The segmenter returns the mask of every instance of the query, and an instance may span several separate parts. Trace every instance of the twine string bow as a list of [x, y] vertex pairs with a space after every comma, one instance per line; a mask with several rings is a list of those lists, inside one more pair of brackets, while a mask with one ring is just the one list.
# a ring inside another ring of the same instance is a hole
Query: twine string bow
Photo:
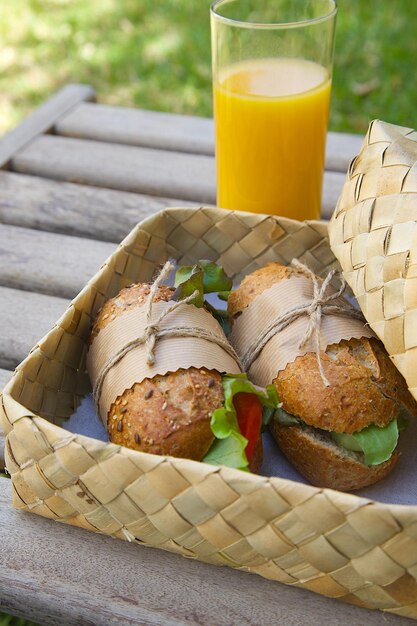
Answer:
[[239, 358], [234, 349], [223, 335], [200, 327], [176, 326], [161, 328], [162, 321], [179, 307], [190, 303], [198, 294], [197, 290], [190, 295], [178, 301], [174, 301], [166, 308], [160, 314], [155, 320], [152, 315], [154, 299], [158, 289], [176, 267], [171, 261], [167, 261], [151, 286], [146, 303], [146, 325], [141, 335], [122, 346], [113, 356], [108, 359], [99, 372], [93, 390], [93, 399], [98, 413], [101, 393], [105, 378], [109, 371], [122, 360], [125, 355], [135, 348], [142, 345], [146, 345], [146, 361], [149, 366], [153, 366], [155, 362], [155, 352], [157, 341], [163, 337], [192, 337], [206, 340], [219, 346], [241, 366]]
[[248, 371], [270, 339], [305, 314], [308, 318], [308, 325], [306, 331], [299, 344], [299, 349], [303, 349], [313, 336], [318, 366], [321, 377], [325, 386], [331, 386], [325, 374], [321, 357], [320, 342], [322, 315], [329, 315], [345, 316], [357, 319], [365, 323], [362, 314], [346, 301], [331, 304], [341, 296], [346, 288], [346, 282], [341, 275], [341, 285], [339, 291], [325, 295], [331, 281], [336, 274], [336, 270], [331, 270], [322, 282], [309, 268], [294, 258], [291, 265], [297, 269], [302, 275], [310, 279], [313, 285], [313, 296], [311, 301], [293, 308], [279, 316], [268, 326], [264, 330], [248, 348], [242, 358], [242, 364], [244, 371]]

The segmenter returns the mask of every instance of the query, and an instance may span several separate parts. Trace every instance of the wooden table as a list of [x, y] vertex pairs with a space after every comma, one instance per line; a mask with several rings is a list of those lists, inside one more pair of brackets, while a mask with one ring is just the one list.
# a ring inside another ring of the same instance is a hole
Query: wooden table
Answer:
[[[211, 120], [94, 104], [95, 92], [88, 86], [69, 84], [0, 141], [0, 369], [0, 390], [31, 347], [51, 328], [68, 304], [137, 221], [166, 206], [183, 206], [215, 203], [215, 186], [213, 125]], [[135, 546], [14, 510], [10, 507], [10, 480], [0, 477], [0, 524], [3, 532], [0, 547], [0, 609], [45, 624], [113, 624], [233, 626], [287, 624], [400, 624], [405, 618], [365, 610], [227, 568], [218, 568], [161, 551]], [[342, 186], [349, 161], [359, 150], [362, 138], [329, 132], [322, 215], [329, 218]]]

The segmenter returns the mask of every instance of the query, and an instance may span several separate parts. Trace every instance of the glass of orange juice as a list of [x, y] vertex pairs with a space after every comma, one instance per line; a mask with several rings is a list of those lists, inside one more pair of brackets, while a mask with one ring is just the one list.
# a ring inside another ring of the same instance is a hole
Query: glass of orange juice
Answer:
[[217, 205], [225, 208], [279, 215], [300, 219], [319, 219], [321, 209], [321, 197], [332, 73], [336, 8], [336, 0], [217, 0], [211, 8], [214, 109], [216, 140]]

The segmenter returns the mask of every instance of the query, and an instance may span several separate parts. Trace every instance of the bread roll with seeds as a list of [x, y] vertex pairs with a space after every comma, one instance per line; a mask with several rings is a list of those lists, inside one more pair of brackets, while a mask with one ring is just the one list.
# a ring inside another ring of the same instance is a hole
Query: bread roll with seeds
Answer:
[[[394, 468], [399, 456], [394, 452], [387, 461], [374, 465], [364, 464], [364, 454], [356, 450], [346, 449], [334, 440], [339, 434], [354, 435], [371, 425], [387, 427], [399, 413], [400, 408], [404, 407], [414, 416], [417, 412], [417, 405], [408, 390], [405, 381], [392, 362], [379, 340], [363, 338], [344, 341], [331, 345], [321, 352], [322, 365], [331, 387], [326, 387], [321, 377], [316, 354], [311, 352], [298, 357], [283, 370], [278, 372], [273, 382], [285, 412], [296, 418], [296, 424], [284, 425], [275, 419], [270, 424], [271, 431], [282, 451], [298, 470], [303, 475], [314, 485], [349, 491], [369, 485], [385, 477]], [[229, 295], [228, 310], [233, 320], [237, 318], [250, 303], [266, 289], [297, 274], [297, 270], [277, 263], [270, 264], [246, 276], [239, 287]]]
[[[212, 445], [214, 437], [210, 427], [211, 414], [223, 401], [223, 392], [220, 373], [202, 369], [191, 368], [143, 380], [124, 392], [111, 406], [107, 418], [107, 428], [110, 439], [114, 443], [145, 452], [157, 454], [168, 454], [179, 457], [201, 460]], [[111, 321], [123, 315], [125, 311], [144, 305], [150, 292], [150, 284], [138, 283], [122, 289], [116, 297], [106, 302], [99, 313], [93, 327], [91, 340]], [[174, 291], [171, 287], [159, 286], [153, 301], [169, 301]]]
[[[198, 461], [202, 460], [215, 440], [210, 424], [213, 411], [224, 404], [224, 395], [221, 374], [216, 371], [191, 367], [144, 380], [135, 384], [115, 400], [108, 411], [107, 420], [107, 431], [112, 442], [143, 452], [187, 458]], [[90, 342], [111, 322], [133, 308], [144, 306], [150, 293], [151, 285], [139, 282], [122, 289], [117, 296], [107, 301], [99, 312], [92, 329]], [[262, 461], [262, 440], [259, 432], [255, 453], [248, 467], [253, 472], [259, 471]], [[170, 300], [174, 291], [171, 287], [161, 285], [156, 291], [153, 302]]]

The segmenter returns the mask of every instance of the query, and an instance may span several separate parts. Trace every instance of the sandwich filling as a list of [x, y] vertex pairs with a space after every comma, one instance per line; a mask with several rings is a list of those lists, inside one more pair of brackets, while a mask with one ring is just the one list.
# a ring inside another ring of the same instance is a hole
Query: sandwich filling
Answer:
[[263, 410], [274, 411], [278, 404], [277, 392], [273, 385], [268, 385], [265, 389], [258, 387], [250, 382], [245, 374], [237, 375], [222, 375], [222, 383], [224, 394], [224, 405], [213, 412], [210, 424], [212, 432], [216, 438], [209, 451], [202, 460], [213, 465], [224, 465], [246, 471], [254, 453], [256, 444], [261, 432]]
[[407, 424], [406, 412], [401, 410], [396, 418], [392, 420], [384, 427], [379, 427], [374, 424], [371, 424], [361, 430], [351, 434], [328, 431], [321, 429], [309, 427], [299, 418], [285, 411], [281, 406], [274, 411], [269, 413], [268, 420], [273, 419], [277, 420], [280, 425], [289, 427], [296, 426], [306, 428], [333, 442], [346, 451], [359, 457], [364, 464], [369, 466], [378, 465], [390, 459], [397, 445], [400, 432], [406, 428]]
[[[254, 454], [256, 445], [261, 432], [263, 410], [274, 411], [278, 405], [277, 391], [273, 385], [268, 385], [265, 389], [252, 384], [247, 378], [247, 374], [233, 375], [222, 375], [222, 383], [224, 395], [224, 405], [212, 412], [210, 426], [216, 439], [202, 461], [215, 465], [224, 465], [234, 468], [248, 471], [249, 464]], [[216, 309], [204, 299], [204, 294], [217, 293], [222, 299], [226, 299], [232, 287], [232, 281], [220, 266], [208, 260], [201, 260], [193, 266], [182, 266], [178, 268], [175, 275], [173, 300], [180, 300], [195, 294], [191, 304], [197, 307], [204, 307], [212, 313], [227, 334], [229, 330], [229, 317], [226, 311]]]

